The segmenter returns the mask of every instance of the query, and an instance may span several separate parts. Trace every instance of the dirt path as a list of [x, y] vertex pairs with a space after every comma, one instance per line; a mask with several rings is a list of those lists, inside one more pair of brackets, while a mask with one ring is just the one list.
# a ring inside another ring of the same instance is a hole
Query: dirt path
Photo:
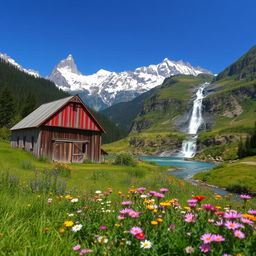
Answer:
[[256, 162], [251, 161], [247, 161], [245, 162], [241, 162], [241, 163], [249, 165], [256, 165]]

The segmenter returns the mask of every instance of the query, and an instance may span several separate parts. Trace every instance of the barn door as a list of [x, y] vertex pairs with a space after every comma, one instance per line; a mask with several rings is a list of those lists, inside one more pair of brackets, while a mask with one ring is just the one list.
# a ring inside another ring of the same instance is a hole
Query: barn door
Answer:
[[73, 149], [72, 158], [72, 162], [78, 163], [82, 163], [85, 157], [86, 151], [84, 147], [85, 144], [80, 142], [73, 142]]
[[72, 158], [72, 143], [68, 142], [54, 142], [53, 144], [52, 159], [53, 161], [60, 162], [71, 162]]

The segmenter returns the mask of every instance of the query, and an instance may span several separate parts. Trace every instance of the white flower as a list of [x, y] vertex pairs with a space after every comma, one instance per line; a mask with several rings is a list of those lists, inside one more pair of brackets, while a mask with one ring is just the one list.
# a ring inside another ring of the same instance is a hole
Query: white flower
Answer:
[[194, 253], [194, 248], [190, 246], [187, 246], [185, 249], [185, 250], [187, 254], [191, 254]]
[[148, 249], [152, 247], [152, 243], [150, 241], [146, 240], [145, 241], [141, 241], [140, 243], [140, 247], [143, 248]]
[[74, 215], [75, 214], [71, 213], [67, 215], [70, 217], [73, 217]]
[[74, 203], [78, 202], [78, 198], [73, 198], [71, 201], [71, 203]]
[[104, 236], [100, 236], [97, 238], [98, 242], [104, 244], [102, 243], [107, 243], [108, 241], [109, 240], [103, 237]]
[[106, 201], [107, 204], [111, 204], [111, 201]]
[[126, 243], [127, 245], [131, 245], [132, 242], [129, 240], [127, 240]]
[[100, 198], [95, 201], [100, 201], [104, 200]]
[[99, 190], [98, 190], [94, 192], [97, 194], [101, 194], [103, 192]]
[[72, 231], [75, 232], [80, 231], [82, 229], [83, 225], [81, 224], [77, 224], [79, 225], [75, 225], [72, 227]]
[[139, 197], [143, 198], [147, 198], [148, 196], [143, 194]]

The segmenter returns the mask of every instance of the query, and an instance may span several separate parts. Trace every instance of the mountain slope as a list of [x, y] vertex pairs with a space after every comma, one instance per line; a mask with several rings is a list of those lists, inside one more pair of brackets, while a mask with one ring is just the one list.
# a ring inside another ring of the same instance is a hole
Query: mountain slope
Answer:
[[127, 102], [122, 102], [115, 104], [112, 106], [101, 111], [99, 112], [101, 113], [109, 118], [119, 127], [124, 131], [127, 136], [129, 132], [132, 124], [132, 123], [141, 110], [145, 100], [152, 94], [156, 91], [158, 87], [156, 87], [138, 96], [132, 100]]
[[173, 75], [180, 74], [191, 75], [196, 76], [202, 73], [210, 73], [210, 72], [199, 67], [193, 67], [188, 63], [170, 61], [166, 58], [159, 64], [138, 68], [133, 71], [126, 71], [118, 73], [116, 72], [111, 72], [101, 69], [97, 73], [90, 75], [84, 75], [79, 72], [71, 54], [66, 59], [62, 60], [53, 70], [49, 77], [51, 81], [55, 82], [57, 86], [65, 91], [72, 93], [79, 93], [82, 98], [86, 100], [91, 107], [97, 110], [105, 108], [117, 103], [130, 101], [137, 96], [157, 86], [161, 85], [165, 78]]

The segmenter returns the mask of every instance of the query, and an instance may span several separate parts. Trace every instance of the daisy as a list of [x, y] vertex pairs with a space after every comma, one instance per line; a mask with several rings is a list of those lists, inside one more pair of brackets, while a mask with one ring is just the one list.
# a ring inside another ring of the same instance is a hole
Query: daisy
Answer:
[[202, 235], [200, 239], [206, 244], [211, 242], [215, 240], [213, 239], [214, 237], [215, 236], [210, 233], [207, 233], [203, 235]]
[[130, 232], [132, 235], [136, 235], [140, 233], [143, 233], [143, 230], [139, 227], [132, 227], [130, 231]]
[[235, 230], [236, 229], [240, 227], [240, 224], [236, 222], [228, 221], [225, 223], [225, 226], [229, 229]]
[[239, 230], [235, 230], [234, 232], [234, 236], [239, 238], [242, 239], [245, 237], [244, 233]]
[[194, 253], [194, 248], [190, 246], [188, 246], [185, 248], [185, 252], [188, 254], [190, 254]]
[[148, 249], [152, 247], [152, 243], [150, 241], [146, 240], [145, 241], [141, 241], [140, 243], [140, 247], [143, 248]]
[[80, 224], [73, 226], [72, 229], [73, 232], [76, 232], [81, 230], [83, 226], [82, 224]]

